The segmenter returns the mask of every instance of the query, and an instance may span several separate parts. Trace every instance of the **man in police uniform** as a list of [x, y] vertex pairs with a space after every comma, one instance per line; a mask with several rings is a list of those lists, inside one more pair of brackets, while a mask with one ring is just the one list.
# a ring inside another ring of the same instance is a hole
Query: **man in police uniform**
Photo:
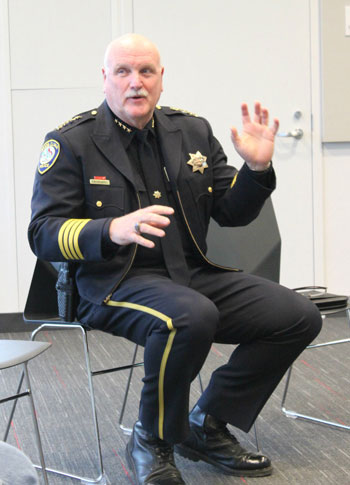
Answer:
[[[210, 217], [225, 226], [246, 225], [256, 217], [275, 186], [275, 176], [271, 161], [278, 120], [269, 125], [268, 111], [256, 103], [252, 120], [246, 105], [242, 105], [243, 130], [241, 135], [232, 127], [232, 142], [245, 163], [239, 171], [228, 165], [225, 154], [206, 120], [190, 113], [156, 105], [162, 90], [163, 69], [157, 48], [147, 38], [134, 34], [128, 34], [112, 42], [107, 48], [103, 70], [105, 101], [99, 108], [76, 116], [46, 136], [35, 181], [29, 237], [32, 250], [40, 258], [53, 261], [75, 261], [76, 281], [80, 297], [77, 317], [87, 326], [122, 336], [144, 346], [145, 375], [138, 419], [127, 447], [127, 458], [138, 484], [185, 484], [174, 462], [173, 450], [192, 460], [203, 460], [232, 475], [263, 476], [272, 473], [269, 458], [245, 451], [226, 427], [227, 422], [247, 432], [287, 369], [320, 330], [321, 320], [317, 309], [305, 298], [275, 283], [229, 268], [220, 267], [207, 260], [205, 239]], [[213, 342], [238, 344], [228, 362], [213, 373], [208, 386], [192, 411], [188, 414], [190, 384], [200, 370]]]

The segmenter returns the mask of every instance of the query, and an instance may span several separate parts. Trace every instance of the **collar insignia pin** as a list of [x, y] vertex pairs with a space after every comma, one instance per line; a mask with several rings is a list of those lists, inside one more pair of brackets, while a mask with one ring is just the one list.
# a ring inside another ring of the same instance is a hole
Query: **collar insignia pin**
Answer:
[[133, 131], [121, 122], [118, 120], [116, 119], [114, 120], [117, 125], [125, 131], [127, 131], [127, 133], [131, 133]]
[[161, 198], [162, 195], [160, 191], [157, 190], [153, 192], [153, 197], [157, 199]]
[[191, 158], [187, 163], [188, 165], [192, 166], [192, 172], [196, 172], [198, 171], [202, 174], [203, 174], [205, 169], [209, 167], [206, 161], [207, 157], [203, 155], [197, 150], [196, 154], [190, 153], [189, 154]]

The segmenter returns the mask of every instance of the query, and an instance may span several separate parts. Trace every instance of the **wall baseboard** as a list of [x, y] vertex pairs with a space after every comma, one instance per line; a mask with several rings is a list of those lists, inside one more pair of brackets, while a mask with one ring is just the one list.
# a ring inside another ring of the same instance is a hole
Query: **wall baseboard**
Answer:
[[0, 313], [0, 333], [25, 332], [32, 332], [39, 325], [25, 323], [23, 319], [23, 313]]

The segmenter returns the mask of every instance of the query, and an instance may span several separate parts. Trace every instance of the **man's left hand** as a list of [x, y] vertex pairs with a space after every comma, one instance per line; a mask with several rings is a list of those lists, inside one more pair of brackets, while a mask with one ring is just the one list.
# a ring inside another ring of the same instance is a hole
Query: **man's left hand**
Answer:
[[279, 127], [279, 121], [275, 118], [271, 127], [268, 126], [269, 122], [269, 113], [266, 108], [262, 108], [260, 103], [256, 101], [254, 112], [254, 121], [251, 120], [247, 104], [243, 103], [241, 107], [243, 128], [241, 136], [239, 135], [237, 129], [234, 127], [231, 128], [231, 136], [235, 149], [253, 171], [262, 171], [268, 168], [273, 155], [274, 145], [274, 139]]

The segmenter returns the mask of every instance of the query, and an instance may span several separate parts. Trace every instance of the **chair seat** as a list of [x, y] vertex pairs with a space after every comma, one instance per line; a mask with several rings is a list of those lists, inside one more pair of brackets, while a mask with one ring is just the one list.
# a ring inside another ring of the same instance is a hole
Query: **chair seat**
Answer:
[[325, 309], [320, 310], [322, 316], [329, 316], [344, 312], [350, 309], [350, 296], [347, 305], [340, 308], [333, 309], [327, 310], [323, 310]]
[[35, 357], [43, 352], [52, 344], [48, 342], [31, 341], [21, 340], [12, 340], [0, 339], [0, 369], [4, 369], [26, 362]]

